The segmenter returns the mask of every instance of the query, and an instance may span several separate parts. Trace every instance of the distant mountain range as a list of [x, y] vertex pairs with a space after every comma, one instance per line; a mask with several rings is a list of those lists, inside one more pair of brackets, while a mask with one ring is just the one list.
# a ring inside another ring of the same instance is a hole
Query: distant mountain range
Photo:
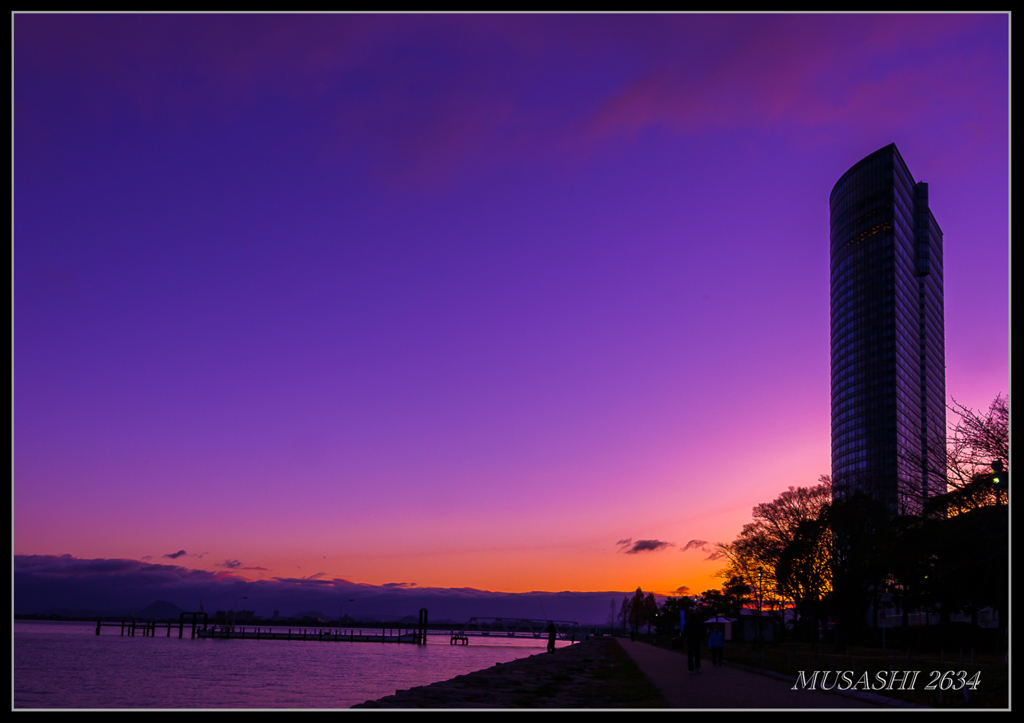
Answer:
[[[78, 619], [113, 618], [133, 618], [141, 620], [178, 620], [182, 612], [189, 612], [167, 601], [157, 601], [144, 608], [137, 610], [106, 610], [59, 608], [50, 608], [34, 614], [40, 616], [50, 616], [59, 618]], [[345, 616], [358, 622], [395, 623], [406, 625], [417, 625], [418, 616], [373, 615]], [[330, 621], [337, 620], [317, 610], [308, 610], [289, 616], [282, 616], [281, 620], [294, 619], [298, 620], [306, 617]], [[432, 619], [428, 621], [433, 624], [462, 624], [457, 621], [446, 619]], [[214, 611], [206, 611], [212, 616]]]
[[186, 611], [170, 602], [164, 601], [157, 601], [144, 608], [137, 610], [122, 609], [108, 610], [52, 608], [41, 611], [38, 615], [73, 618], [120, 617], [132, 617], [137, 619], [150, 620], [178, 619], [181, 613]]
[[344, 601], [344, 613], [355, 621], [416, 624], [418, 609], [429, 609], [429, 622], [444, 624], [446, 620], [464, 622], [473, 616], [490, 617], [574, 620], [586, 625], [601, 624], [620, 609], [622, 600], [634, 593], [621, 591], [561, 592], [536, 591], [517, 593], [498, 592], [468, 588], [433, 588], [404, 583], [369, 585], [338, 579], [277, 578], [270, 580], [245, 580], [233, 575], [127, 559], [95, 560], [61, 556], [14, 556], [14, 612], [19, 615], [55, 616], [84, 619], [134, 617], [138, 619], [177, 620], [182, 612], [198, 611], [202, 600], [207, 613], [242, 607], [268, 619], [273, 611], [302, 611], [327, 621], [335, 621], [338, 607]]

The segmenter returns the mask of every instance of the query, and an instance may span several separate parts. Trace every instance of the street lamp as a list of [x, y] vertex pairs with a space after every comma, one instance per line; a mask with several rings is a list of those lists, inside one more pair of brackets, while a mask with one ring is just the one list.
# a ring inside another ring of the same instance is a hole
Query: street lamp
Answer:
[[996, 460], [991, 463], [991, 468], [993, 471], [992, 481], [995, 489], [995, 494], [997, 498], [997, 503], [1000, 503], [1000, 498], [1004, 492], [1008, 494], [1008, 473], [1002, 460]]

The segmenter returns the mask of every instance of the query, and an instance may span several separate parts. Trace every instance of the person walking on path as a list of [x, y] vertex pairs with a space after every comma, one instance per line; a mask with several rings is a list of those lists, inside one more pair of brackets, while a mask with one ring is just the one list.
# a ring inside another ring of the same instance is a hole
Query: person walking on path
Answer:
[[688, 614], [685, 623], [684, 629], [682, 633], [687, 645], [688, 663], [688, 671], [693, 674], [700, 673], [700, 648], [704, 641], [704, 629], [702, 624], [697, 618], [696, 614]]
[[715, 667], [721, 666], [723, 662], [724, 640], [724, 636], [720, 625], [716, 627], [709, 637], [709, 646], [712, 662]]
[[545, 630], [548, 634], [548, 640], [547, 653], [555, 653], [556, 628], [553, 622], [549, 622], [549, 624]]

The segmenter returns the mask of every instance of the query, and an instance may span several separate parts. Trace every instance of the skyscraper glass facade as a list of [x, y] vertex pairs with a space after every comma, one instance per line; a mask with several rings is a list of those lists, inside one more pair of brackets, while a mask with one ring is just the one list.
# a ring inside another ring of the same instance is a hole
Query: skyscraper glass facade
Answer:
[[830, 198], [832, 477], [836, 496], [861, 490], [886, 503], [892, 512], [919, 512], [922, 499], [945, 491], [934, 471], [942, 465], [937, 453], [945, 444], [945, 389], [942, 233], [929, 208], [927, 184], [915, 182], [894, 143], [869, 155], [847, 171], [834, 186]]

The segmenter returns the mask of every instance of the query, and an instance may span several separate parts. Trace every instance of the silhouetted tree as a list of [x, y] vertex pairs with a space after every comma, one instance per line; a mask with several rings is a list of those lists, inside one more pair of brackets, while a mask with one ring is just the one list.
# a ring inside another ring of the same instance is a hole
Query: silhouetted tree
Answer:
[[723, 614], [732, 617], [738, 617], [743, 606], [747, 601], [752, 591], [752, 587], [746, 583], [742, 577], [734, 575], [729, 577], [721, 590], [724, 600], [725, 605]]
[[630, 612], [631, 628], [635, 635], [646, 621], [646, 609], [645, 595], [639, 586], [636, 590], [630, 603]]
[[826, 475], [819, 477], [819, 484], [811, 488], [791, 487], [772, 502], [759, 504], [753, 508], [753, 521], [744, 526], [739, 536], [731, 544], [721, 544], [717, 547], [729, 560], [729, 565], [720, 575], [741, 580], [751, 586], [749, 597], [761, 613], [764, 609], [770, 613], [781, 611], [790, 597], [786, 596], [777, 578], [777, 571], [784, 552], [793, 542], [801, 523], [817, 519], [822, 510], [831, 500], [831, 479]]
[[885, 589], [891, 567], [895, 538], [890, 511], [884, 502], [861, 492], [857, 492], [833, 503], [822, 510], [821, 521], [831, 533], [822, 537], [830, 546], [832, 590], [827, 599], [836, 627], [836, 643], [840, 648], [860, 641], [867, 611]]
[[[1009, 522], [1008, 505], [994, 504], [960, 510], [944, 519], [928, 521], [930, 563], [926, 591], [928, 598], [938, 604], [943, 623], [951, 612], [969, 613], [975, 623], [979, 607], [991, 607], [998, 611], [1000, 632], [1004, 634], [1008, 610], [1009, 549], [1008, 534]], [[1000, 634], [1000, 641], [1005, 641], [1005, 635]]]
[[[929, 521], [917, 525], [902, 521], [904, 543], [898, 547], [894, 560], [899, 569], [896, 575], [896, 597], [904, 601], [905, 620], [907, 608], [938, 609], [943, 622], [954, 612], [966, 612], [975, 622], [979, 607], [991, 606], [997, 610], [1001, 633], [1005, 633], [1008, 599], [1008, 503], [1009, 480], [1008, 398], [1000, 393], [983, 413], [954, 401], [948, 409], [957, 418], [948, 437], [934, 437], [927, 450], [927, 471], [933, 494], [918, 502]], [[910, 454], [910, 467], [921, 470], [921, 456]]]
[[629, 624], [631, 601], [630, 597], [628, 595], [623, 598], [621, 606], [619, 610], [618, 619], [622, 626], [623, 634], [624, 636], [626, 633], [628, 624]]
[[783, 596], [792, 598], [799, 625], [805, 630], [805, 637], [812, 641], [817, 640], [818, 624], [823, 614], [823, 603], [832, 590], [832, 575], [833, 569], [831, 532], [824, 519], [825, 515], [819, 512], [819, 518], [804, 520], [799, 523], [789, 544], [783, 549], [776, 567], [776, 581]]
[[727, 602], [725, 597], [721, 591], [717, 589], [710, 589], [700, 593], [701, 612], [709, 617], [715, 617], [723, 614], [727, 606]]
[[[1009, 414], [1008, 397], [998, 394], [985, 413], [980, 413], [954, 401], [952, 409], [959, 419], [949, 439], [950, 452], [949, 456], [950, 485], [955, 488], [971, 484], [980, 476], [988, 475], [994, 462], [999, 461], [1005, 465], [1009, 458], [1008, 422]], [[1007, 499], [994, 493], [988, 500], [988, 504], [1007, 504]]]
[[[956, 403], [949, 409], [959, 417], [949, 437], [937, 437], [921, 454], [900, 457], [902, 486], [896, 502], [856, 491], [833, 498], [830, 478], [822, 475], [816, 488], [790, 488], [772, 502], [755, 506], [752, 520], [732, 543], [717, 545], [730, 564], [720, 575], [750, 586], [747, 596], [760, 611], [778, 609], [785, 600], [792, 600], [809, 636], [815, 637], [819, 620], [830, 613], [836, 623], [837, 643], [841, 646], [860, 640], [867, 611], [888, 596], [903, 608], [905, 625], [909, 609], [938, 609], [944, 621], [954, 610], [975, 613], [981, 605], [997, 608], [1001, 627], [1005, 625], [1008, 601], [1008, 399], [999, 394], [984, 414]], [[703, 592], [700, 603], [708, 608], [720, 609], [724, 590]], [[887, 480], [875, 480], [879, 490], [891, 489]], [[872, 489], [871, 480], [863, 480], [860, 489]], [[921, 470], [927, 468], [929, 477], [923, 484]]]
[[648, 593], [644, 600], [645, 616], [648, 628], [648, 634], [651, 634], [651, 627], [656, 620], [658, 613], [658, 606], [653, 593]]
[[910, 610], [923, 610], [931, 608], [938, 603], [935, 570], [936, 554], [936, 537], [939, 533], [939, 520], [918, 515], [902, 515], [893, 519], [894, 537], [894, 553], [890, 561], [890, 576], [887, 582], [886, 589], [891, 601], [902, 609], [902, 628], [907, 629]]
[[[902, 469], [909, 471], [908, 478], [901, 480], [901, 495], [912, 500], [916, 511], [940, 516], [991, 505], [1007, 504], [1008, 475], [1004, 474], [999, 483], [995, 483], [992, 466], [996, 461], [1006, 466], [1009, 457], [1008, 422], [1008, 398], [999, 393], [985, 412], [979, 412], [955, 401], [947, 408], [955, 419], [951, 433], [937, 435], [928, 440], [923, 451], [912, 450], [902, 453], [900, 461]], [[919, 481], [923, 475], [927, 478], [928, 495], [923, 495]]]
[[692, 599], [685, 596], [667, 597], [659, 609], [659, 614], [657, 620], [658, 631], [664, 633], [677, 629], [680, 621], [680, 613], [692, 609]]

